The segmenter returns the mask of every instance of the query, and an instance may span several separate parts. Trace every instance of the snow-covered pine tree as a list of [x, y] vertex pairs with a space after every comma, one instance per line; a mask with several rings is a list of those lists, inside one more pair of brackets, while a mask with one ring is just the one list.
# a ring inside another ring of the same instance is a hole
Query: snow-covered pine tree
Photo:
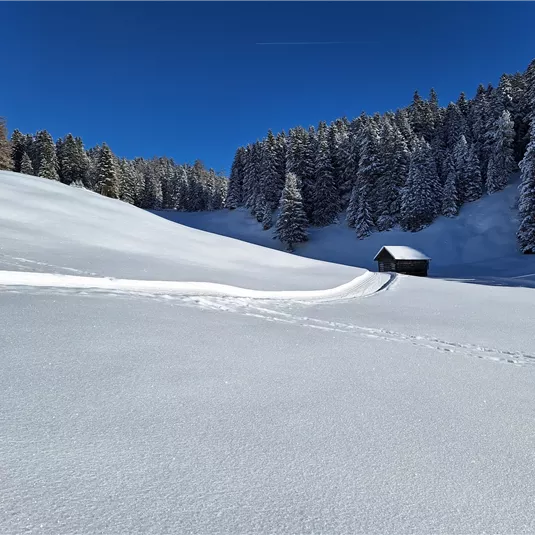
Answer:
[[191, 204], [191, 197], [190, 178], [189, 165], [183, 165], [182, 176], [180, 182], [179, 203], [177, 209], [184, 211], [190, 211]]
[[[468, 144], [464, 135], [461, 136], [454, 146], [452, 152], [453, 160], [454, 172], [456, 176], [456, 191], [458, 204], [461, 205], [464, 203], [467, 196], [467, 192], [470, 186], [469, 182], [470, 178], [468, 174]], [[448, 173], [447, 180], [449, 177], [450, 169], [448, 168]]]
[[380, 144], [380, 139], [377, 121], [373, 119], [365, 123], [362, 130], [360, 149], [359, 148], [360, 156], [359, 165], [356, 180], [360, 188], [365, 184], [369, 194], [367, 197], [368, 205], [373, 222], [378, 216], [378, 207], [380, 199], [377, 193], [377, 183], [379, 178], [384, 171], [384, 158], [381, 157]]
[[304, 140], [304, 152], [302, 166], [302, 175], [298, 176], [301, 186], [301, 190], [303, 206], [309, 222], [314, 221], [314, 211], [316, 210], [315, 199], [316, 189], [315, 185], [316, 179], [316, 160], [318, 148], [318, 140], [314, 126], [310, 126]]
[[113, 198], [119, 198], [117, 173], [114, 160], [114, 157], [109, 147], [104, 143], [101, 150], [97, 168], [98, 182], [98, 191], [101, 195]]
[[85, 183], [88, 164], [83, 144], [80, 138], [74, 138], [71, 133], [59, 140], [56, 145], [56, 152], [58, 160], [59, 174], [61, 182], [68, 184], [78, 181]]
[[24, 134], [24, 150], [28, 155], [31, 161], [34, 170], [34, 174], [36, 174], [38, 169], [39, 160], [38, 159], [38, 153], [36, 140], [32, 134]]
[[339, 209], [338, 191], [334, 176], [334, 172], [330, 152], [328, 136], [328, 129], [326, 123], [322, 122], [318, 127], [317, 140], [317, 147], [315, 163], [314, 204], [313, 219], [313, 223], [318, 226], [326, 226], [332, 224], [336, 220]]
[[358, 170], [359, 154], [359, 146], [358, 139], [353, 127], [351, 127], [350, 131], [343, 141], [340, 146], [341, 174], [341, 181], [338, 186], [338, 191], [340, 202], [340, 208], [343, 210], [347, 208], [349, 204], [353, 187], [355, 182]]
[[454, 166], [451, 164], [454, 162], [448, 162], [447, 166], [449, 169], [443, 190], [442, 207], [442, 215], [449, 217], [454, 217], [458, 214], [459, 206], [459, 201], [457, 191], [457, 178]]
[[519, 165], [521, 170], [521, 180], [519, 202], [519, 210], [520, 224], [517, 236], [519, 245], [522, 252], [527, 253], [535, 253], [535, 121], [532, 121], [531, 128], [531, 140], [527, 147], [525, 155]]
[[211, 205], [213, 210], [219, 210], [224, 207], [228, 192], [228, 180], [221, 174], [216, 174], [215, 186]]
[[482, 196], [483, 190], [483, 184], [482, 180], [479, 160], [473, 143], [468, 146], [468, 153], [465, 177], [466, 179], [464, 195], [464, 202], [470, 202], [478, 200]]
[[244, 175], [244, 154], [245, 150], [243, 147], [239, 147], [236, 151], [232, 165], [229, 179], [228, 196], [226, 200], [226, 207], [233, 210], [241, 206], [242, 202]]
[[511, 118], [509, 111], [504, 110], [500, 116], [495, 122], [489, 136], [491, 141], [490, 148], [490, 159], [489, 157], [486, 179], [486, 186], [488, 193], [493, 193], [503, 189], [507, 185], [510, 175], [513, 171], [515, 166], [514, 157], [514, 124]]
[[368, 236], [372, 233], [374, 226], [372, 217], [370, 211], [370, 207], [369, 203], [370, 189], [368, 184], [364, 183], [359, 185], [359, 189], [357, 207], [355, 218], [355, 232], [358, 239], [362, 239]]
[[273, 226], [272, 215], [272, 211], [270, 206], [268, 202], [264, 200], [258, 213], [262, 215], [260, 223], [261, 222], [263, 230], [269, 230]]
[[466, 119], [468, 118], [469, 114], [470, 106], [469, 101], [468, 101], [464, 92], [461, 92], [456, 103], [457, 106], [465, 118]]
[[117, 167], [117, 174], [118, 182], [120, 186], [119, 190], [119, 198], [123, 201], [129, 204], [135, 204], [135, 180], [133, 166], [125, 158], [121, 158]]
[[26, 152], [23, 152], [22, 158], [20, 166], [20, 172], [23, 174], [30, 175], [34, 175], [34, 171], [31, 160]]
[[417, 138], [412, 129], [409, 118], [409, 113], [407, 108], [400, 108], [395, 113], [395, 121], [396, 125], [404, 138], [408, 148], [411, 153], [414, 147], [417, 142]]
[[277, 165], [277, 142], [271, 130], [269, 130], [266, 138], [261, 144], [261, 155], [260, 176], [259, 176], [262, 201], [261, 199], [259, 207], [260, 212], [259, 217], [262, 218], [262, 205], [266, 201], [272, 210], [276, 208], [279, 202], [279, 180], [278, 173], [279, 169]]
[[483, 85], [479, 84], [476, 95], [470, 103], [469, 122], [471, 129], [471, 135], [478, 158], [480, 162], [483, 180], [486, 176], [486, 170], [488, 165], [489, 153], [487, 137], [488, 126], [490, 114], [490, 107], [488, 102], [487, 93]]
[[261, 192], [260, 174], [261, 170], [261, 161], [262, 151], [260, 142], [257, 141], [248, 147], [246, 154], [244, 173], [243, 198], [245, 206], [253, 213], [257, 202], [257, 196], [259, 196]]
[[352, 189], [351, 195], [346, 214], [346, 223], [350, 228], [354, 228], [355, 226], [359, 204], [359, 187], [357, 182], [355, 182]]
[[13, 162], [11, 154], [11, 148], [9, 140], [8, 140], [6, 123], [4, 118], [0, 117], [0, 170], [13, 170]]
[[98, 162], [100, 157], [101, 147], [97, 145], [88, 149], [87, 154], [88, 167], [86, 175], [86, 187], [92, 191], [98, 192]]
[[401, 217], [401, 224], [404, 229], [413, 232], [421, 230], [433, 222], [436, 217], [440, 212], [442, 190], [436, 170], [436, 165], [429, 144], [420, 138], [411, 156], [408, 177], [402, 196]]
[[56, 148], [52, 136], [45, 130], [44, 130], [37, 133], [36, 137], [36, 141], [39, 165], [38, 168], [38, 176], [54, 180], [59, 180], [58, 169], [58, 163], [56, 155]]
[[500, 115], [504, 110], [508, 110], [513, 117], [514, 112], [513, 91], [511, 76], [504, 74], [500, 77], [500, 80], [495, 92], [494, 97], [495, 102], [494, 105], [497, 113], [494, 115]]
[[288, 143], [286, 155], [286, 168], [288, 173], [293, 173], [298, 177], [303, 174], [303, 168], [305, 145], [305, 140], [307, 136], [306, 131], [301, 127], [297, 127], [289, 130], [288, 135]]
[[293, 251], [294, 244], [304, 242], [308, 240], [307, 230], [308, 222], [304, 209], [300, 190], [297, 185], [298, 180], [294, 173], [288, 173], [286, 177], [286, 182], [281, 199], [280, 212], [276, 224], [276, 235], [281, 242], [286, 245], [288, 251]]
[[286, 133], [283, 131], [276, 135], [275, 160], [276, 187], [277, 191], [277, 204], [274, 209], [278, 206], [285, 184], [286, 170], [286, 156], [288, 144]]
[[468, 126], [465, 117], [458, 106], [451, 102], [446, 109], [444, 120], [444, 132], [446, 147], [452, 150], [455, 146], [462, 136], [467, 137], [468, 133]]
[[[200, 160], [197, 160], [192, 167], [187, 167], [188, 177], [188, 211], [200, 211], [204, 210], [205, 203], [204, 194], [202, 183], [204, 171], [204, 166]], [[157, 185], [153, 182], [151, 187], [154, 188], [155, 193], [157, 196]]]
[[435, 115], [437, 110], [435, 105], [421, 98], [417, 90], [415, 92], [413, 98], [413, 102], [409, 107], [409, 118], [412, 129], [417, 136], [423, 137], [426, 141], [430, 142], [434, 133], [436, 116]]
[[[344, 143], [348, 136], [348, 122], [345, 117], [332, 122], [328, 128], [328, 140], [333, 172], [334, 181], [338, 192], [340, 192], [340, 189], [344, 180], [343, 176], [344, 154]], [[338, 201], [342, 201], [340, 197]]]
[[21, 167], [23, 156], [26, 151], [25, 142], [25, 136], [17, 129], [15, 129], [12, 134], [11, 139], [11, 155], [13, 163], [13, 170], [16, 172], [21, 172]]
[[407, 177], [410, 157], [406, 142], [397, 127], [392, 115], [385, 114], [383, 121], [379, 144], [379, 153], [381, 162], [376, 184], [377, 212], [377, 228], [381, 231], [388, 230], [397, 224], [399, 220], [401, 207], [400, 194]]

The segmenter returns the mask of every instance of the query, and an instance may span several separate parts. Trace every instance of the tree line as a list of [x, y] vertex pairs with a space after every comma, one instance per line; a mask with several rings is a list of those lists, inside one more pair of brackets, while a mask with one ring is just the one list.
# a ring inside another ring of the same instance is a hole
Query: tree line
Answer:
[[299, 126], [278, 134], [268, 131], [266, 138], [237, 149], [231, 169], [226, 206], [230, 209], [245, 206], [267, 231], [275, 223], [275, 233], [289, 248], [307, 238], [307, 226], [326, 226], [344, 218], [360, 240], [375, 231], [386, 231], [397, 225], [407, 231], [420, 231], [440, 216], [455, 217], [464, 204], [501, 190], [506, 186], [512, 172], [521, 170], [519, 246], [523, 252], [535, 252], [535, 59], [523, 74], [502, 75], [496, 87], [480, 85], [471, 100], [462, 92], [457, 100], [441, 108], [436, 92], [432, 89], [427, 100], [415, 91], [411, 105], [393, 112], [369, 116], [364, 113], [351, 121], [344, 117], [329, 124], [321, 121], [317, 128]]
[[228, 179], [211, 169], [206, 169], [199, 159], [192, 165], [175, 163], [172, 159], [164, 157], [126, 159], [116, 157], [105, 143], [86, 150], [81, 138], [68, 134], [55, 142], [50, 133], [44, 130], [33, 135], [14, 130], [9, 141], [5, 121], [0, 118], [0, 169], [13, 171], [58, 181], [68, 185], [83, 187], [106, 196], [119, 199], [144, 209], [173, 209], [187, 211], [217, 210], [223, 207], [227, 194]]

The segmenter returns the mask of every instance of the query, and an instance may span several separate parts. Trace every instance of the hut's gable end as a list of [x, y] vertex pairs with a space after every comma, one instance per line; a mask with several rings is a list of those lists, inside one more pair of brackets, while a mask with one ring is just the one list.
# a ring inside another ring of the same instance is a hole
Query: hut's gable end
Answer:
[[379, 252], [374, 259], [374, 260], [379, 261], [391, 261], [395, 260], [393, 256], [391, 255], [387, 249], [383, 247]]

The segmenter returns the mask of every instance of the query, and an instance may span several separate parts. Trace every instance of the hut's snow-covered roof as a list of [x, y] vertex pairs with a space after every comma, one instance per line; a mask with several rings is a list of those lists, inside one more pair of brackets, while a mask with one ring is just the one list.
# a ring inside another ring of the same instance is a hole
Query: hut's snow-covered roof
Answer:
[[378, 256], [380, 255], [381, 251], [385, 250], [396, 260], [430, 260], [430, 258], [420, 251], [407, 246], [383, 246], [377, 254], [373, 260], [377, 260]]

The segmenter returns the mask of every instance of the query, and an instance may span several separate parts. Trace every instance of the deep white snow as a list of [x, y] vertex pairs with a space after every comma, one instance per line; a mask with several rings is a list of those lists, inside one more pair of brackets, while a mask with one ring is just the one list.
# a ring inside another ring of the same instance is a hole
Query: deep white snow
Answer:
[[100, 196], [39, 179], [0, 172], [0, 370], [0, 530], [1, 534], [350, 533], [413, 534], [532, 533], [535, 529], [535, 345], [535, 289], [506, 287], [399, 276], [379, 286], [377, 276], [358, 269], [313, 261], [189, 229]]

